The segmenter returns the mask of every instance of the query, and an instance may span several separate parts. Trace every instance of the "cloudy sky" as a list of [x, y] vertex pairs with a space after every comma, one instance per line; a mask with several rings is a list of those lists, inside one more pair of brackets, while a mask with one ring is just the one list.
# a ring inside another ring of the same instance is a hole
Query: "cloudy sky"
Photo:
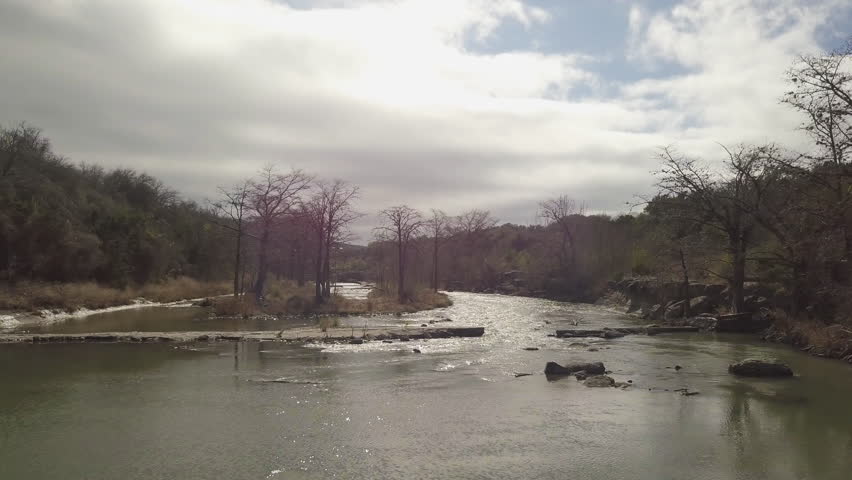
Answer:
[[[455, 213], [468, 208], [487, 208], [503, 221], [533, 223], [537, 201], [563, 192], [586, 203], [591, 211], [622, 212], [636, 194], [651, 191], [655, 147], [674, 143], [682, 151], [710, 159], [719, 156], [718, 143], [779, 141], [792, 148], [806, 148], [795, 128], [799, 117], [777, 101], [785, 89], [783, 74], [797, 55], [838, 47], [852, 32], [852, 7], [847, 0], [644, 0], [288, 0], [0, 0], [0, 122], [7, 127], [24, 120], [43, 129], [58, 151], [79, 162], [138, 168], [156, 176], [191, 199], [211, 197], [217, 185], [229, 184], [270, 162], [352, 182], [363, 188], [358, 208], [368, 214], [400, 202]], [[358, 230], [364, 234], [374, 219], [368, 216]]]

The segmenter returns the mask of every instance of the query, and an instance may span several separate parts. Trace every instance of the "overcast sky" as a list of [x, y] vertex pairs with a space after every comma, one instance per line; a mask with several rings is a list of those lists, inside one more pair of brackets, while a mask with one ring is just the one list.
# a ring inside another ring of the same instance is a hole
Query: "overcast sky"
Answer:
[[[539, 200], [563, 193], [586, 203], [592, 211], [623, 212], [636, 195], [652, 190], [655, 147], [674, 143], [681, 151], [710, 159], [719, 157], [719, 143], [778, 141], [791, 148], [806, 148], [796, 128], [800, 118], [777, 101], [786, 88], [783, 75], [797, 55], [838, 47], [852, 34], [852, 7], [847, 0], [572, 1], [568, 0], [291, 0], [0, 0], [0, 122], [7, 127], [24, 120], [43, 129], [58, 151], [75, 161], [145, 170], [192, 199], [203, 201], [219, 186], [232, 183], [270, 162], [352, 182], [363, 189], [358, 209], [371, 214], [384, 207], [404, 203], [423, 209], [441, 208], [452, 214], [468, 208], [490, 209], [502, 222], [531, 223]], [[368, 216], [356, 230], [364, 243], [374, 217]]]

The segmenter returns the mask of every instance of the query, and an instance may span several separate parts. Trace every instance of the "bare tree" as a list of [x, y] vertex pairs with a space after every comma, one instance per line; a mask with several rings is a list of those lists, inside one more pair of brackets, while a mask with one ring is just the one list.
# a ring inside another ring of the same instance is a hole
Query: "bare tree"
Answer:
[[[801, 113], [806, 117], [800, 127], [815, 141], [816, 151], [791, 159], [776, 159], [778, 163], [786, 170], [828, 194], [826, 198], [818, 198], [810, 210], [822, 217], [829, 227], [839, 231], [844, 243], [845, 259], [840, 265], [846, 265], [847, 275], [852, 254], [852, 234], [847, 226], [852, 222], [852, 191], [848, 187], [849, 178], [852, 174], [850, 167], [850, 153], [852, 149], [852, 39], [843, 48], [827, 54], [802, 56], [788, 72], [788, 79], [792, 87], [781, 100]], [[804, 198], [813, 197], [812, 193], [803, 190]]]
[[357, 198], [359, 191], [358, 187], [351, 185], [344, 181], [335, 180], [331, 182], [318, 182], [315, 203], [320, 207], [314, 212], [319, 215], [315, 222], [321, 227], [317, 230], [322, 234], [320, 252], [325, 251], [325, 255], [320, 254], [322, 265], [318, 281], [322, 286], [317, 290], [322, 298], [329, 298], [331, 294], [330, 270], [331, 258], [336, 247], [348, 240], [349, 236], [348, 226], [362, 214], [353, 211], [353, 201]]
[[[583, 215], [584, 211], [584, 207], [580, 205], [566, 195], [561, 195], [557, 197], [549, 199], [539, 204], [539, 216], [545, 221], [546, 225], [555, 225], [559, 230], [561, 234], [561, 239], [559, 261], [561, 267], [566, 266], [566, 256], [570, 261], [569, 266], [574, 266], [576, 261], [575, 223], [571, 219], [576, 215]], [[570, 246], [570, 255], [567, 251]]]
[[217, 216], [224, 216], [231, 223], [219, 225], [234, 232], [236, 239], [234, 265], [233, 294], [236, 298], [240, 293], [240, 282], [242, 243], [242, 239], [245, 234], [245, 223], [248, 213], [248, 203], [251, 187], [250, 182], [246, 181], [229, 188], [219, 187], [219, 199], [211, 204], [213, 208], [213, 213]]
[[422, 216], [418, 211], [405, 205], [387, 208], [379, 213], [383, 221], [383, 225], [375, 229], [376, 235], [381, 239], [393, 242], [397, 248], [398, 266], [398, 297], [401, 303], [406, 299], [405, 290], [406, 256], [411, 242], [418, 234], [423, 226]]
[[250, 183], [249, 204], [260, 232], [259, 235], [257, 275], [254, 287], [254, 294], [259, 302], [263, 297], [264, 289], [268, 268], [267, 258], [270, 236], [273, 226], [288, 214], [299, 204], [301, 195], [310, 185], [312, 178], [299, 170], [293, 170], [285, 174], [279, 174], [272, 165], [262, 169], [256, 179]]
[[438, 290], [438, 271], [439, 249], [447, 235], [450, 224], [450, 219], [443, 210], [432, 209], [430, 217], [426, 220], [424, 224], [433, 241], [431, 287], [436, 293]]
[[815, 159], [824, 162], [829, 162], [837, 166], [846, 164], [848, 160], [847, 154], [852, 143], [852, 64], [852, 39], [843, 48], [827, 54], [802, 56], [788, 73], [789, 80], [793, 85], [793, 89], [785, 94], [782, 101], [803, 113], [807, 119], [802, 125], [802, 129], [810, 134], [823, 154]]
[[725, 149], [727, 156], [723, 163], [724, 171], [716, 173], [696, 159], [684, 156], [669, 148], [663, 148], [658, 156], [664, 165], [658, 173], [659, 180], [657, 184], [660, 194], [657, 201], [674, 200], [681, 206], [678, 212], [681, 220], [715, 229], [727, 239], [727, 250], [731, 258], [731, 275], [726, 275], [716, 272], [709, 272], [728, 280], [731, 296], [731, 310], [736, 313], [744, 311], [744, 286], [747, 260], [746, 253], [753, 239], [753, 235], [757, 222], [753, 213], [760, 201], [751, 179], [761, 167], [761, 160], [766, 152], [760, 147], [752, 148], [743, 146], [735, 151]]
[[325, 246], [326, 232], [326, 219], [328, 208], [328, 198], [319, 188], [304, 205], [303, 211], [308, 225], [314, 238], [314, 259], [315, 299], [318, 303], [323, 301], [323, 273], [324, 259], [327, 254]]
[[492, 216], [489, 210], [471, 209], [454, 218], [453, 225], [453, 230], [457, 233], [463, 234], [466, 239], [471, 239], [480, 233], [497, 225], [497, 219]]
[[2, 134], [0, 134], [0, 177], [4, 177], [10, 175], [16, 163], [26, 160], [31, 157], [39, 158], [48, 155], [51, 149], [50, 142], [42, 134], [41, 130], [25, 123], [21, 123], [13, 130], [2, 130]]

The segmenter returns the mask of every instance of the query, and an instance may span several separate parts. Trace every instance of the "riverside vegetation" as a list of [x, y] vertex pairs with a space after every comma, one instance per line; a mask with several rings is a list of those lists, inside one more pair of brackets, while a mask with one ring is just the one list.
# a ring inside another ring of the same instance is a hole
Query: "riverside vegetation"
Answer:
[[[424, 213], [403, 204], [378, 212], [382, 222], [368, 246], [353, 245], [349, 226], [362, 215], [355, 208], [359, 188], [343, 181], [327, 181], [298, 170], [283, 172], [272, 165], [220, 189], [203, 205], [184, 199], [149, 175], [125, 169], [110, 171], [61, 158], [38, 129], [25, 125], [0, 131], [0, 272], [4, 281], [3, 308], [100, 306], [157, 290], [173, 292], [168, 283], [195, 281], [219, 294], [227, 280], [233, 299], [216, 303], [221, 312], [328, 312], [404, 311], [441, 305], [446, 299], [423, 292], [448, 289], [533, 295], [576, 301], [597, 301], [615, 281], [645, 276], [673, 287], [681, 317], [691, 317], [697, 285], [721, 285], [725, 300], [709, 307], [716, 314], [762, 311], [775, 322], [776, 338], [829, 344], [848, 333], [852, 320], [852, 190], [849, 152], [852, 139], [852, 77], [849, 73], [852, 44], [841, 50], [799, 59], [787, 73], [789, 89], [780, 100], [802, 115], [801, 129], [813, 140], [805, 151], [794, 151], [775, 143], [719, 147], [719, 159], [699, 159], [668, 146], [658, 150], [657, 194], [634, 202], [631, 214], [604, 215], [567, 194], [541, 200], [535, 225], [501, 224], [488, 210], [472, 209], [451, 214], [435, 209]], [[355, 303], [332, 294], [335, 280], [370, 280], [378, 287], [372, 299]], [[108, 294], [77, 295], [67, 306], [57, 299], [66, 293], [94, 291], [101, 287]], [[280, 293], [269, 283], [287, 280], [292, 293]], [[749, 294], [747, 285], [759, 285], [760, 294]]]

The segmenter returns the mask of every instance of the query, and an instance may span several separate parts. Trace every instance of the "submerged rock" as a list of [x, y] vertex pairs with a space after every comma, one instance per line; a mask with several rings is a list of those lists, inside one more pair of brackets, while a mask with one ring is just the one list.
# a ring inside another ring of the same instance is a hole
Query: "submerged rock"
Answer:
[[588, 387], [611, 387], [615, 385], [614, 379], [608, 376], [604, 375], [597, 375], [589, 377], [584, 381], [584, 385]]
[[580, 363], [571, 363], [564, 366], [554, 362], [547, 362], [545, 369], [545, 375], [571, 375], [584, 370], [586, 373], [596, 375], [603, 374], [606, 370], [602, 362]]
[[528, 351], [537, 351], [540, 349], [537, 347], [524, 347], [523, 350]]
[[730, 373], [741, 376], [754, 377], [788, 377], [793, 376], [793, 371], [787, 365], [777, 361], [771, 361], [755, 359], [747, 359], [737, 363], [731, 364], [728, 369]]

